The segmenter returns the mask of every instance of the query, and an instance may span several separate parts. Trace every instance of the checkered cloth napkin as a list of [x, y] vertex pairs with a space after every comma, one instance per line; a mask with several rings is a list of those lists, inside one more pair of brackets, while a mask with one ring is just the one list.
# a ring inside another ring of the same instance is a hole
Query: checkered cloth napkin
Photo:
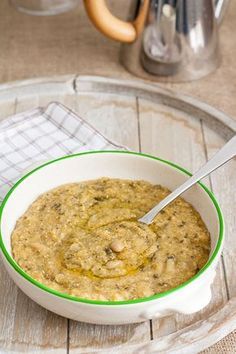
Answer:
[[9, 189], [24, 173], [39, 164], [61, 156], [89, 150], [124, 149], [124, 147], [110, 141], [85, 121], [69, 109], [57, 102], [52, 102], [45, 108], [39, 108], [12, 116], [0, 123], [0, 201]]

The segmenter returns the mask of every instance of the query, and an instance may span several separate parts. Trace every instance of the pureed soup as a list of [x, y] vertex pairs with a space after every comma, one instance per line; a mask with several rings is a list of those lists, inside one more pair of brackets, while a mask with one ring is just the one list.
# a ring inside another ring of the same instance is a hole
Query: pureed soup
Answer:
[[38, 197], [19, 219], [12, 234], [12, 247], [13, 257], [22, 268], [36, 280], [55, 290], [82, 298], [97, 300], [127, 300], [145, 297], [160, 293], [177, 286], [186, 281], [197, 273], [208, 260], [210, 249], [210, 235], [198, 212], [191, 205], [181, 198], [177, 199], [157, 215], [152, 224], [148, 226], [136, 221], [171, 192], [166, 188], [143, 181], [102, 178], [97, 180], [63, 185], [47, 192]]

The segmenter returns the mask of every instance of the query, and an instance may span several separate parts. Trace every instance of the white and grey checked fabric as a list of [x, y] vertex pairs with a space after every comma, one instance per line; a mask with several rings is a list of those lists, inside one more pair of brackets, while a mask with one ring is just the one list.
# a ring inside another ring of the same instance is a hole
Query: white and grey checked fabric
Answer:
[[83, 151], [95, 150], [118, 149], [124, 149], [124, 147], [110, 141], [90, 125], [72, 111], [61, 104], [56, 102], [52, 102], [45, 108], [39, 108], [12, 116], [0, 123], [0, 200], [2, 200], [9, 189], [21, 176], [27, 170], [32, 166], [58, 157]]

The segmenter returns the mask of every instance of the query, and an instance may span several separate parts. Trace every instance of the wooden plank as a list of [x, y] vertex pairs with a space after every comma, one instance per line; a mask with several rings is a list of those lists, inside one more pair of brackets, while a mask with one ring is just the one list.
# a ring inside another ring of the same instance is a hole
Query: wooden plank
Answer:
[[[143, 146], [143, 127], [150, 130], [146, 143], [147, 152], [163, 156], [180, 163], [194, 172], [204, 160], [203, 141], [202, 136], [199, 132], [199, 124], [197, 124], [187, 116], [174, 110], [160, 119], [160, 108], [166, 111], [166, 106], [154, 108], [149, 106], [156, 104], [144, 102], [142, 108], [145, 114], [140, 114], [140, 126], [134, 124], [134, 118], [123, 119], [123, 108], [119, 110], [118, 106], [122, 105], [123, 98], [117, 99], [115, 95], [106, 100], [105, 94], [96, 94], [93, 99], [93, 94], [80, 93], [78, 97], [72, 94], [64, 95], [51, 91], [42, 95], [44, 89], [41, 88], [40, 97], [36, 95], [30, 96], [27, 90], [27, 97], [20, 99], [16, 109], [20, 111], [40, 105], [44, 105], [53, 100], [61, 101], [82, 115], [109, 137], [118, 140], [123, 137], [122, 128], [125, 133], [125, 138], [123, 143], [138, 151], [139, 143], [134, 137], [133, 128], [140, 130], [141, 144]], [[236, 327], [233, 323], [234, 309], [230, 310], [228, 304], [235, 307], [235, 299], [226, 305], [225, 309], [218, 311], [219, 304], [224, 302], [226, 297], [225, 287], [222, 281], [224, 270], [221, 265], [218, 285], [214, 285], [214, 292], [220, 292], [217, 298], [214, 294], [213, 308], [209, 307], [202, 313], [191, 316], [178, 316], [160, 321], [155, 321], [153, 325], [153, 334], [156, 339], [151, 347], [144, 344], [149, 341], [149, 329], [148, 322], [140, 325], [120, 326], [97, 326], [71, 322], [70, 330], [71, 338], [71, 353], [92, 352], [110, 353], [119, 349], [131, 354], [136, 350], [147, 352], [151, 349], [159, 350], [163, 343], [169, 343], [168, 352], [174, 353], [173, 347], [181, 341], [188, 347], [179, 351], [189, 353], [189, 348], [203, 348], [211, 344]], [[40, 352], [47, 353], [65, 353], [67, 336], [62, 337], [59, 328], [60, 340], [55, 335], [55, 328], [58, 328], [58, 316], [43, 316], [44, 310], [23, 295], [19, 296], [19, 292], [3, 269], [0, 273], [1, 289], [3, 284], [4, 295], [0, 301], [0, 346], [4, 352], [11, 351], [19, 353], [26, 351], [32, 353]], [[235, 229], [235, 211], [232, 207], [235, 203], [235, 186], [234, 182], [235, 168], [235, 163], [230, 171], [226, 170], [222, 176], [213, 181], [214, 193], [222, 193], [221, 203], [224, 207], [225, 212], [230, 209], [233, 213], [227, 213], [227, 225], [231, 235]], [[235, 247], [232, 237], [227, 242], [225, 253], [226, 259], [225, 272], [229, 280], [228, 293], [230, 297], [235, 293], [235, 266], [233, 260], [235, 253]], [[209, 146], [209, 151], [216, 149], [224, 142], [218, 135], [206, 132], [204, 127], [205, 138]], [[109, 116], [117, 117], [114, 121], [104, 114], [96, 115], [96, 102], [104, 103], [109, 112]], [[184, 327], [200, 318], [204, 318], [203, 322], [195, 324], [188, 329]], [[184, 153], [182, 158], [173, 151], [180, 146]], [[212, 317], [217, 318], [212, 329], [207, 336]], [[92, 115], [88, 112], [94, 98], [95, 104]], [[108, 106], [111, 100], [115, 100], [114, 111]], [[172, 129], [173, 135], [168, 134], [168, 129], [171, 129], [171, 121], [176, 129]], [[85, 104], [80, 105], [81, 96], [86, 96]], [[118, 135], [112, 131], [111, 123], [117, 128]], [[227, 201], [224, 201], [225, 195], [221, 189], [227, 189]], [[4, 111], [0, 111], [0, 116], [8, 112], [7, 105]], [[168, 141], [170, 147], [165, 152], [165, 145]], [[32, 316], [38, 321], [40, 325], [35, 325]], [[130, 98], [133, 109], [135, 105], [134, 99]], [[9, 114], [14, 114], [14, 109], [9, 109]], [[176, 334], [164, 336], [172, 331]], [[116, 116], [115, 111], [119, 111], [120, 117]], [[22, 320], [24, 322], [26, 329], [22, 328]], [[158, 133], [152, 133], [156, 128]], [[189, 153], [193, 159], [188, 159]], [[204, 330], [204, 340], [201, 336]], [[210, 314], [209, 321], [205, 320]], [[210, 312], [217, 312], [212, 316]], [[188, 344], [184, 343], [188, 337]], [[141, 340], [143, 344], [136, 344]], [[217, 139], [221, 140], [216, 145]], [[219, 190], [214, 190], [216, 185]], [[121, 345], [126, 342], [126, 347]], [[222, 115], [222, 121], [226, 118]], [[227, 261], [229, 255], [232, 258]], [[178, 328], [184, 328], [177, 332]], [[20, 345], [18, 339], [22, 340]], [[131, 102], [127, 102], [128, 107]], [[133, 343], [132, 347], [128, 348]]]
[[[48, 311], [39, 306], [19, 290], [9, 278], [1, 262], [0, 282], [1, 280], [0, 314], [1, 318], [0, 325], [0, 343], [2, 350], [14, 351], [18, 353], [24, 352], [26, 351], [32, 353], [41, 350], [45, 353], [49, 352], [59, 354], [65, 354], [67, 349], [67, 320]], [[17, 113], [23, 110], [28, 106], [32, 107], [33, 102], [37, 102], [37, 98], [28, 97], [21, 105], [20, 101], [15, 101], [14, 108], [10, 107], [9, 110], [9, 114]]]
[[[108, 354], [112, 353], [121, 354], [125, 353], [130, 354], [139, 353], [178, 354], [197, 354], [202, 350], [212, 345], [226, 336], [235, 329], [236, 313], [236, 299], [235, 297], [229, 300], [226, 305], [221, 308], [216, 312], [205, 318], [187, 327], [168, 335], [157, 338], [154, 340], [137, 344], [130, 345], [125, 347], [117, 347], [111, 346], [108, 348], [101, 350], [95, 350], [96, 353]], [[234, 346], [235, 348], [234, 341], [228, 350], [227, 344], [225, 347], [219, 345], [211, 347], [210, 351], [206, 350], [200, 354], [206, 353], [217, 354], [225, 353], [230, 354], [235, 353]], [[94, 352], [91, 347], [91, 351], [79, 351], [76, 353], [90, 353]], [[218, 347], [222, 350], [213, 350]]]
[[[203, 137], [202, 136], [201, 122], [183, 113], [173, 109], [164, 107], [155, 103], [149, 102], [139, 98], [140, 139], [142, 152], [148, 153], [159, 156], [165, 159], [173, 161], [191, 171], [196, 171], [206, 160]], [[214, 311], [226, 301], [226, 294], [224, 278], [224, 274], [222, 268], [220, 264], [214, 284], [213, 291], [213, 297], [211, 303], [203, 310], [196, 314], [185, 316], [180, 314], [159, 320], [153, 321], [153, 334], [154, 338], [163, 336], [185, 327], [202, 318], [207, 314]], [[209, 185], [209, 180], [203, 181]]]
[[[129, 147], [131, 149], [138, 150], [138, 129], [135, 98], [127, 98], [116, 95], [104, 94], [88, 94], [84, 93], [75, 97], [73, 102], [67, 100], [68, 106], [73, 107], [78, 114], [109, 138]], [[96, 348], [100, 349], [112, 345], [118, 345], [124, 343], [132, 343], [150, 340], [150, 329], [148, 321], [140, 324], [135, 324], [119, 326], [105, 326], [93, 325], [72, 321], [70, 321], [70, 353], [90, 352]]]
[[14, 320], [16, 308], [17, 290], [18, 289], [9, 276], [6, 271], [4, 267], [1, 258], [0, 261], [0, 282], [1, 286], [0, 295], [0, 347], [3, 350], [12, 345], [12, 341], [14, 329]]
[[74, 87], [77, 92], [106, 92], [132, 96], [136, 96], [140, 98], [152, 101], [156, 104], [162, 104], [176, 109], [177, 110], [186, 112], [189, 116], [196, 117], [206, 122], [213, 129], [226, 138], [232, 136], [232, 130], [236, 131], [236, 122], [224, 113], [209, 105], [192, 97], [185, 95], [181, 92], [174, 92], [166, 88], [145, 82], [134, 80], [124, 80], [95, 76], [89, 76], [81, 75], [76, 78], [74, 82]]
[[[224, 216], [226, 227], [226, 231], [224, 249], [223, 253], [224, 257], [225, 272], [226, 274], [228, 290], [228, 294], [230, 298], [236, 295], [236, 285], [235, 281], [236, 267], [235, 259], [236, 255], [235, 230], [236, 230], [236, 181], [236, 160], [234, 159], [229, 162], [213, 173], [211, 177], [212, 181], [213, 190], [219, 201]], [[204, 125], [204, 133], [207, 146], [207, 153], [209, 158], [226, 143], [218, 134], [217, 134]]]

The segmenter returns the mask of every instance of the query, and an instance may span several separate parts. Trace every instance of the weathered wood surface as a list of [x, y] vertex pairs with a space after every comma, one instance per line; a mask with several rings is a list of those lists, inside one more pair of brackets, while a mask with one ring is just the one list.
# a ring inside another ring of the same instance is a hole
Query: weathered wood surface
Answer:
[[[233, 260], [236, 254], [234, 239], [236, 207], [235, 202], [236, 189], [235, 174], [235, 160], [213, 174], [205, 183], [211, 186], [219, 199], [226, 217], [227, 229], [227, 242], [213, 287], [213, 298], [210, 304], [199, 313], [189, 316], [177, 315], [159, 320], [122, 326], [102, 326], [86, 324], [65, 319], [41, 308], [18, 290], [1, 265], [0, 280], [0, 343], [1, 353], [66, 353], [82, 353], [99, 352], [103, 353], [120, 352], [134, 353], [139, 352], [178, 353], [195, 353], [214, 343], [235, 328], [236, 306], [236, 281], [235, 276], [236, 266]], [[223, 114], [201, 103], [196, 103], [193, 99], [174, 94], [151, 85], [129, 82], [125, 83], [118, 80], [71, 76], [5, 85], [0, 88], [0, 118], [2, 119], [12, 114], [39, 106], [45, 106], [51, 101], [59, 101], [68, 106], [92, 124], [109, 138], [127, 146], [131, 149], [157, 155], [180, 164], [193, 172], [235, 132], [235, 123]]]

